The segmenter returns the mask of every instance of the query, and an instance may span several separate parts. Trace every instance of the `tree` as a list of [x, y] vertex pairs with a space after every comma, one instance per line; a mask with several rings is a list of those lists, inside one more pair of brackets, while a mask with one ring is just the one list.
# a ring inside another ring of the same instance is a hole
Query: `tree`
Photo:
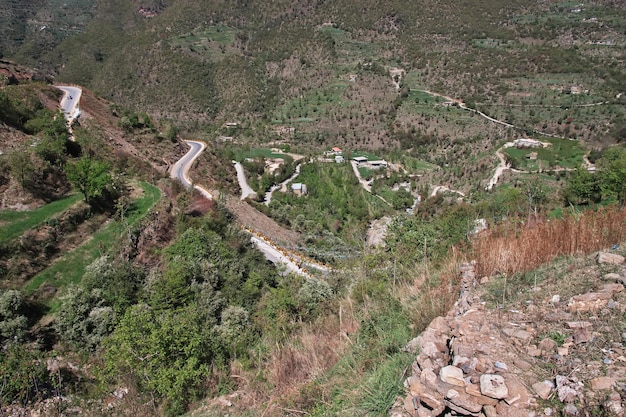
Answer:
[[115, 314], [112, 308], [106, 305], [101, 295], [99, 290], [88, 290], [82, 287], [71, 287], [64, 299], [60, 309], [57, 313], [55, 322], [57, 330], [63, 339], [80, 348], [91, 350], [95, 350], [99, 345], [102, 339], [113, 331], [115, 323]]
[[16, 290], [10, 290], [0, 293], [0, 347], [7, 342], [19, 342], [23, 340], [26, 334], [28, 327], [28, 320], [24, 313], [25, 311], [25, 303], [21, 292]]
[[626, 149], [619, 147], [613, 147], [606, 151], [599, 162], [602, 195], [603, 199], [614, 199], [622, 202], [626, 201]]
[[197, 304], [192, 303], [184, 308], [171, 310], [157, 311], [144, 304], [138, 304], [128, 309], [112, 336], [106, 343], [106, 351], [105, 374], [112, 378], [127, 374], [134, 375], [143, 388], [148, 389], [166, 401], [166, 408], [169, 415], [179, 415], [183, 413], [187, 404], [201, 394], [201, 388], [212, 367], [224, 365], [226, 358], [226, 352], [216, 331], [216, 320], [209, 321]]
[[85, 157], [73, 163], [68, 163], [65, 168], [65, 173], [68, 179], [84, 196], [85, 202], [93, 206], [99, 199], [106, 196], [111, 191], [109, 188], [113, 182], [112, 178], [109, 172], [109, 164], [105, 162]]
[[393, 208], [397, 210], [405, 209], [411, 207], [414, 199], [410, 192], [403, 188], [400, 188], [394, 195], [392, 201]]
[[69, 137], [69, 133], [66, 126], [64, 116], [60, 113], [58, 113], [43, 130], [43, 136], [40, 142], [37, 146], [36, 151], [39, 156], [50, 164], [62, 166], [65, 162], [67, 151], [67, 145]]
[[590, 173], [587, 169], [579, 168], [571, 174], [563, 191], [563, 196], [566, 204], [579, 205], [585, 205], [591, 203], [598, 203], [601, 199], [602, 193], [600, 180], [601, 180], [600, 176]]
[[9, 158], [9, 164], [11, 172], [20, 184], [23, 190], [31, 181], [34, 170], [32, 162], [30, 158], [30, 153], [23, 151], [19, 151], [11, 154]]

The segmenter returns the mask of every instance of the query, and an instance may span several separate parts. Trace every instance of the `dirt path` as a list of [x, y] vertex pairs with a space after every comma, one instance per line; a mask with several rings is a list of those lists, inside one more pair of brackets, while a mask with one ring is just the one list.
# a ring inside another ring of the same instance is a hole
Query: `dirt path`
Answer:
[[237, 179], [241, 189], [241, 195], [240, 199], [245, 200], [246, 198], [256, 196], [256, 192], [251, 188], [247, 182], [245, 175], [244, 169], [240, 163], [236, 161], [232, 161], [237, 173]]

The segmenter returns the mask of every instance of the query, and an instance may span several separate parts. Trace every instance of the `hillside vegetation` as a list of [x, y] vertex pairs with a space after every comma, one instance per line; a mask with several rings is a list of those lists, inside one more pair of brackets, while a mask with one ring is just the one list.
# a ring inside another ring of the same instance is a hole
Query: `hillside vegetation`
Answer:
[[[375, 416], [416, 411], [400, 401], [413, 389], [402, 385], [417, 357], [404, 348], [438, 316], [445, 315], [467, 288], [459, 265], [472, 260], [489, 314], [500, 316], [543, 281], [571, 296], [570, 281], [588, 291], [601, 274], [576, 259], [607, 248], [623, 254], [626, 194], [626, 70], [626, 7], [617, 0], [593, 0], [587, 3], [525, 0], [470, 2], [458, 0], [326, 1], [73, 0], [7, 1], [0, 3], [0, 348], [0, 414], [175, 416], [256, 415]], [[188, 178], [214, 196], [210, 200], [168, 176], [171, 166], [187, 152], [186, 139], [205, 141], [207, 147], [192, 165]], [[68, 126], [59, 106], [61, 82], [82, 87], [79, 118]], [[601, 399], [572, 401], [589, 416], [604, 406]], [[566, 405], [549, 399], [536, 407], [564, 416]], [[298, 272], [264, 258], [265, 244]], [[611, 401], [624, 401], [623, 380], [616, 381]], [[243, 179], [257, 194], [240, 199]], [[567, 370], [566, 359], [555, 358], [552, 369]], [[626, 329], [615, 319], [610, 338]], [[599, 345], [589, 344], [588, 353], [600, 357]], [[624, 311], [618, 304], [607, 317]], [[623, 342], [610, 348], [623, 353]]]

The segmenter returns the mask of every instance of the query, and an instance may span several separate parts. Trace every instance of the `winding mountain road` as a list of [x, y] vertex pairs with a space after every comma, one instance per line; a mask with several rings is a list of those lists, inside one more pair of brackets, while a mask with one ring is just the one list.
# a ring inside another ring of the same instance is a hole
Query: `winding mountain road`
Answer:
[[198, 157], [202, 151], [206, 148], [206, 144], [203, 142], [186, 140], [185, 142], [191, 149], [179, 160], [173, 165], [170, 171], [170, 177], [177, 179], [187, 188], [189, 189], [193, 188], [197, 190], [208, 199], [212, 201], [213, 197], [211, 193], [198, 185], [193, 185], [192, 181], [189, 178], [188, 173], [193, 163]]
[[60, 89], [64, 94], [60, 102], [60, 106], [62, 110], [69, 125], [76, 119], [80, 116], [80, 110], [78, 106], [82, 93], [82, 89], [78, 87], [60, 85], [55, 87]]

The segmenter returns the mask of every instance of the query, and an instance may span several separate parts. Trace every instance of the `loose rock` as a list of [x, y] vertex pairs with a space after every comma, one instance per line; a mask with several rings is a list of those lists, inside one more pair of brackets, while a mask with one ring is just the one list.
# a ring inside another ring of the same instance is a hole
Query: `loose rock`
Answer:
[[489, 397], [499, 399], [505, 399], [508, 395], [508, 389], [506, 385], [503, 377], [499, 375], [485, 374], [480, 377], [480, 389], [482, 394]]

